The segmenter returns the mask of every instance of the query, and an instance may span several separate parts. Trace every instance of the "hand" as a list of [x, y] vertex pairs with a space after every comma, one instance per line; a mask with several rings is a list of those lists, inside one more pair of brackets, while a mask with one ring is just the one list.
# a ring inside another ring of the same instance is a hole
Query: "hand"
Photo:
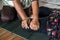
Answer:
[[22, 28], [29, 29], [28, 23], [29, 25], [30, 21], [29, 19], [25, 19], [27, 20], [23, 20], [21, 26], [22, 24]]
[[36, 20], [33, 19], [30, 24], [30, 28], [33, 30], [38, 30], [40, 26], [39, 27], [39, 22], [40, 21]]

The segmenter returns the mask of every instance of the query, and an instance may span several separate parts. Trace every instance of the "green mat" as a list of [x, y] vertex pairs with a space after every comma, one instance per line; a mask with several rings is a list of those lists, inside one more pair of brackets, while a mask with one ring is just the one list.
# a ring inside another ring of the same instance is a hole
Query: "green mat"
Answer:
[[[19, 23], [20, 25], [19, 20], [16, 20], [14, 21], [4, 25], [4, 22], [1, 27], [6, 29], [12, 32], [17, 34], [30, 40], [46, 40], [44, 39], [48, 40], [47, 34], [46, 36], [45, 34], [38, 32], [34, 32], [34, 33], [23, 30], [19, 25]], [[1, 23], [0, 22], [0, 24], [1, 24]]]
[[0, 20], [0, 27], [1, 27], [8, 30], [9, 31], [10, 31], [21, 36], [30, 40], [48, 40], [48, 36], [42, 33], [38, 32], [29, 32], [25, 30], [22, 29], [20, 25], [20, 21], [17, 19], [9, 23], [2, 23]]
[[4, 23], [1, 27], [6, 29], [12, 32], [17, 34], [26, 38], [28, 38], [28, 35], [32, 34], [27, 32], [26, 32], [18, 25], [20, 24], [18, 20], [16, 20], [8, 24], [5, 23], [5, 26]]

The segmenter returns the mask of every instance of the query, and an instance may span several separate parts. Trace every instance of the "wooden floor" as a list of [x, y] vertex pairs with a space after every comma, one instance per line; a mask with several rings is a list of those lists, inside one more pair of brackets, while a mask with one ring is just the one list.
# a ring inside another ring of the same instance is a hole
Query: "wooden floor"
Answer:
[[17, 35], [6, 30], [2, 28], [0, 28], [0, 40], [26, 40], [24, 38]]

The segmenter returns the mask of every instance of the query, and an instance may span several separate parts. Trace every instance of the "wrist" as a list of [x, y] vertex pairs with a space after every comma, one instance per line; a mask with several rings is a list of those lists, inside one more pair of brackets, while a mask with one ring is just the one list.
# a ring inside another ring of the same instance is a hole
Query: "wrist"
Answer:
[[25, 18], [21, 20], [23, 21], [24, 20], [28, 20], [30, 18], [28, 17]]
[[38, 15], [33, 15], [33, 19], [38, 19]]
[[23, 21], [24, 20], [28, 18], [28, 17], [24, 15], [24, 16], [21, 17]]
[[38, 18], [33, 18], [33, 20], [38, 21]]
[[33, 19], [38, 20], [38, 17], [33, 17]]

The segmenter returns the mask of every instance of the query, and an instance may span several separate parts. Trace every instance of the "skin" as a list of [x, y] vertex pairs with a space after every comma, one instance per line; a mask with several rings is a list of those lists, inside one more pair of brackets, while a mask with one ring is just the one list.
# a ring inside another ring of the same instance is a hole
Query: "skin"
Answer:
[[38, 0], [37, 0], [33, 2], [32, 3], [32, 8], [33, 14], [33, 18], [30, 24], [30, 28], [33, 30], [38, 30], [39, 28], [39, 24], [38, 17], [39, 9]]
[[25, 12], [24, 11], [22, 6], [21, 5], [20, 1], [19, 0], [15, 0], [13, 1], [14, 5], [14, 6], [16, 10], [22, 19], [23, 20], [21, 26], [22, 24], [22, 28], [29, 29], [28, 24], [27, 26], [27, 21], [29, 24], [31, 25], [29, 25], [32, 30], [38, 30], [39, 29], [39, 25], [38, 16], [39, 9], [38, 8], [38, 0], [32, 2], [32, 6], [31, 4], [32, 8], [33, 18], [31, 22], [29, 22], [31, 21], [26, 18], [28, 18]]

